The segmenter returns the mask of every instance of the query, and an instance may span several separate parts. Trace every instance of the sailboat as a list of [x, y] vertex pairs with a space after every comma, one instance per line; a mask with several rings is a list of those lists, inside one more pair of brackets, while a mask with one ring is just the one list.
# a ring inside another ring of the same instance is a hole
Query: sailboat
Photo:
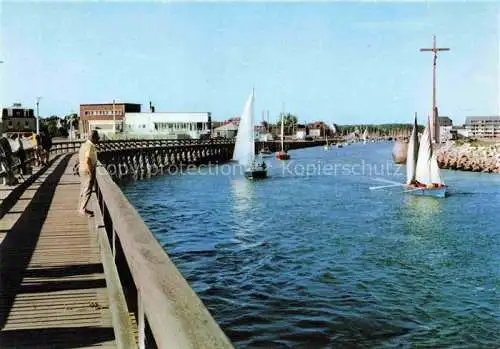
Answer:
[[331, 147], [329, 143], [328, 142], [328, 134], [325, 134], [326, 140], [326, 142], [324, 146], [324, 150], [327, 151], [331, 150]]
[[436, 155], [432, 145], [430, 134], [430, 123], [429, 119], [419, 144], [417, 129], [417, 119], [415, 115], [415, 119], [411, 136], [409, 141], [407, 154], [406, 169], [407, 170], [406, 191], [414, 195], [438, 197], [446, 197], [447, 187], [441, 177]]
[[252, 179], [267, 178], [267, 167], [264, 161], [258, 163], [255, 158], [255, 142], [254, 121], [254, 117], [253, 113], [254, 109], [254, 92], [253, 90], [247, 101], [240, 120], [233, 156], [233, 160], [238, 162], [240, 165], [245, 166], [245, 170], [244, 174], [246, 178]]
[[362, 136], [363, 140], [363, 143], [365, 144], [367, 143], [368, 135], [368, 131], [366, 127], [365, 129]]
[[290, 159], [290, 155], [288, 154], [284, 148], [284, 126], [283, 113], [281, 116], [281, 151], [277, 152], [276, 157], [279, 160], [286, 160]]
[[262, 144], [260, 151], [259, 149], [259, 154], [262, 158], [271, 157], [273, 152], [271, 151], [267, 145], [267, 141], [269, 141], [268, 134], [269, 136], [268, 127], [268, 123], [269, 122], [265, 123], [264, 116], [264, 110], [262, 113], [262, 125], [266, 124], [265, 131], [265, 139]]

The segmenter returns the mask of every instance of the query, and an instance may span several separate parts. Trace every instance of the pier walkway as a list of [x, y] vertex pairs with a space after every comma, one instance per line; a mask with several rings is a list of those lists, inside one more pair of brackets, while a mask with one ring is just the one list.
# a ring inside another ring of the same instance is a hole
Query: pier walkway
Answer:
[[[72, 166], [75, 156], [70, 154], [55, 156], [48, 168], [41, 169], [16, 188], [0, 198], [0, 222], [0, 348], [25, 348], [116, 347], [115, 338], [105, 277], [95, 230], [90, 229], [86, 218], [79, 217], [76, 213], [80, 185], [79, 177], [72, 175]], [[10, 189], [1, 188], [5, 192]]]

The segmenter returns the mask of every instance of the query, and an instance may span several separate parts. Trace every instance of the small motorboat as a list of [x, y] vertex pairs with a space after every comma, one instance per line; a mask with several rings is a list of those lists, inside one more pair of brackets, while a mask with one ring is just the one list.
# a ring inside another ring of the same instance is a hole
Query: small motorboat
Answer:
[[266, 147], [262, 148], [259, 152], [259, 155], [262, 157], [268, 157], [272, 156], [272, 152], [270, 151], [268, 147]]
[[246, 168], [244, 174], [246, 178], [251, 179], [263, 179], [267, 177], [267, 167], [265, 163], [263, 162], [259, 163], [255, 162], [253, 162], [250, 166]]

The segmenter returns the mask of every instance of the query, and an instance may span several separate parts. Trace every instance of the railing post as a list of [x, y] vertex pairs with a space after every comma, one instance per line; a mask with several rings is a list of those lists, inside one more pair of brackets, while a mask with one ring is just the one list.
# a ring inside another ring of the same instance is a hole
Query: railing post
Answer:
[[114, 228], [113, 229], [113, 225], [111, 222], [112, 228], [112, 250], [113, 258], [116, 262], [116, 232]]
[[138, 313], [138, 339], [139, 349], [145, 349], [145, 323], [144, 308], [142, 300], [140, 288], [138, 288], [137, 291]]

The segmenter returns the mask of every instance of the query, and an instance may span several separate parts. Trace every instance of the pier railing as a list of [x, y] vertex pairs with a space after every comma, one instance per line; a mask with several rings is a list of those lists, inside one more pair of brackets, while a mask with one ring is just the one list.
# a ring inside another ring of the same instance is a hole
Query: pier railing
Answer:
[[164, 348], [233, 348], [231, 343], [196, 294], [191, 288], [133, 207], [102, 165], [98, 168], [96, 188], [97, 200], [103, 223], [101, 229], [107, 237], [122, 285], [129, 310], [135, 312], [140, 348], [145, 348], [148, 341], [147, 333], [151, 333], [156, 347]]
[[[189, 146], [221, 145], [234, 144], [235, 139], [215, 139], [199, 140], [197, 139], [187, 140], [151, 139], [145, 140], [108, 140], [100, 141], [97, 145], [98, 152], [111, 152], [121, 150], [127, 150], [151, 148], [161, 148]], [[77, 140], [75, 141], [63, 141], [53, 142], [51, 153], [61, 153], [77, 151], [84, 140]], [[284, 143], [286, 149], [291, 149], [302, 148], [310, 146], [316, 146], [324, 144], [325, 140], [303, 141], [294, 141], [286, 140]], [[271, 147], [273, 151], [279, 150], [280, 141], [256, 141], [256, 151], [265, 146]], [[335, 140], [330, 141], [335, 143]]]

